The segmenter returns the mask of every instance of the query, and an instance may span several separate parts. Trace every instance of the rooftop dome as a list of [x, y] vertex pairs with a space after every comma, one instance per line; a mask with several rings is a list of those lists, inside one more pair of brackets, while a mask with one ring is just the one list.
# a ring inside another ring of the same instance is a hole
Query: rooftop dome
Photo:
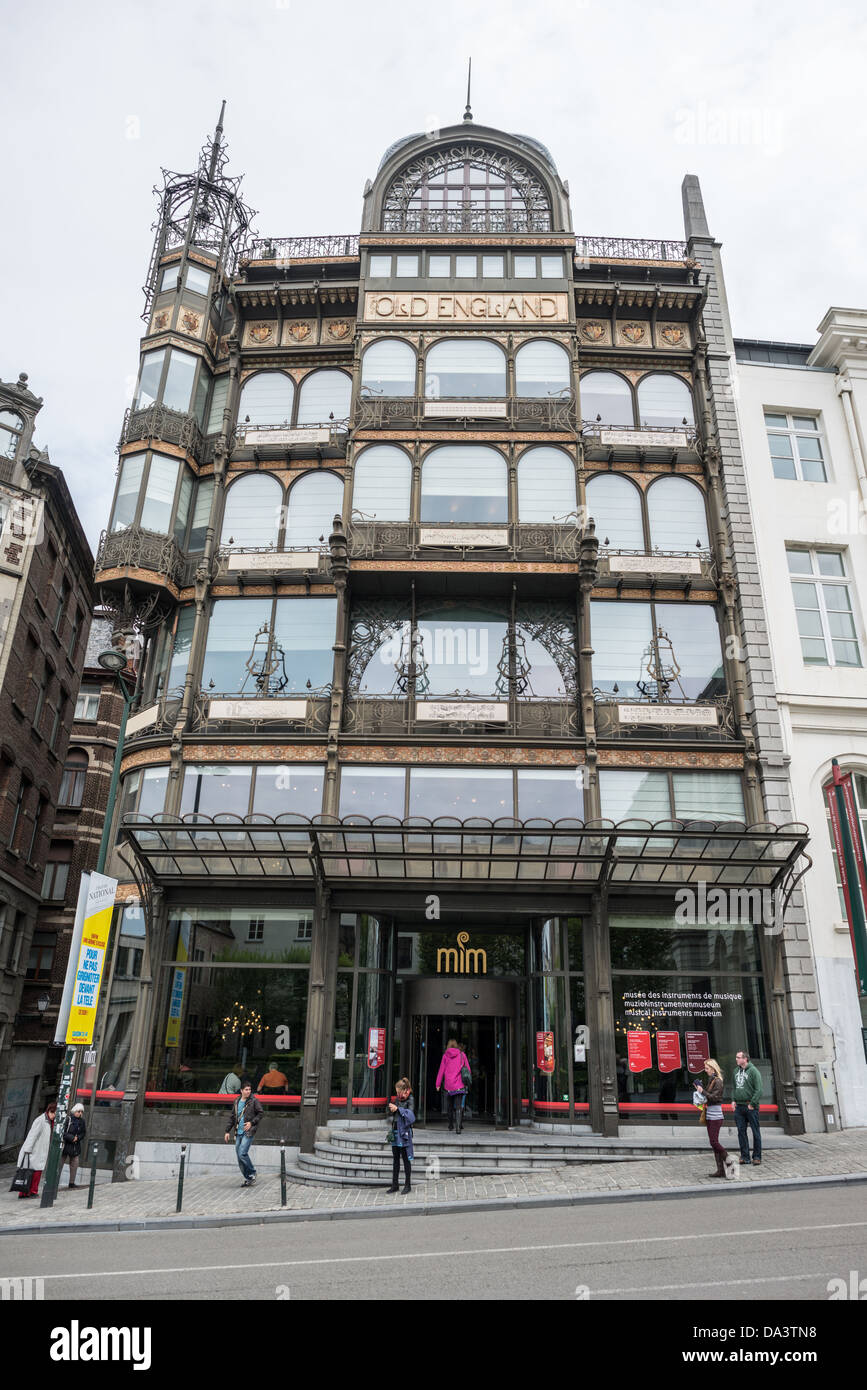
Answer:
[[[533, 148], [540, 153], [551, 167], [556, 168], [555, 162], [548, 148], [540, 141], [527, 135], [515, 133], [509, 137]], [[384, 153], [378, 165], [377, 174], [381, 171], [392, 155], [404, 145], [408, 145], [422, 138], [424, 132], [417, 132], [400, 139], [391, 144]], [[474, 127], [473, 122], [466, 122], [463, 127], [467, 137], [471, 140]], [[486, 135], [490, 134], [486, 130]]]

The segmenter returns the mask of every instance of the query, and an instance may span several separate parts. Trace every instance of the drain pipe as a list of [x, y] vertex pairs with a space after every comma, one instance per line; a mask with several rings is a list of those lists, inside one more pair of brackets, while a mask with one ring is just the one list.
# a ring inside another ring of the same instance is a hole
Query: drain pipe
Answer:
[[852, 402], [852, 383], [847, 374], [836, 378], [835, 389], [841, 401], [856, 470], [859, 490], [863, 505], [867, 510], [867, 471]]

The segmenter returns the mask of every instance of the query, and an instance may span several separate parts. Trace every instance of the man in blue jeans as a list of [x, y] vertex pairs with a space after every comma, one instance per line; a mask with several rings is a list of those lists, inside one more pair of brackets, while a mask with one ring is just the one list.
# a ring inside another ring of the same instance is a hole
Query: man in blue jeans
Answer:
[[232, 1114], [225, 1135], [225, 1142], [229, 1143], [234, 1134], [237, 1161], [245, 1180], [242, 1186], [249, 1187], [255, 1183], [257, 1172], [248, 1154], [264, 1109], [261, 1104], [252, 1094], [252, 1084], [248, 1081], [243, 1081], [239, 1095], [234, 1104]]
[[[736, 1056], [736, 1068], [733, 1081], [733, 1093], [735, 1120], [738, 1132], [741, 1162], [747, 1164], [760, 1165], [762, 1149], [759, 1121], [759, 1104], [762, 1093], [762, 1080], [758, 1069], [750, 1062], [748, 1054], [742, 1050]], [[753, 1139], [753, 1155], [750, 1159], [749, 1136], [751, 1131]]]

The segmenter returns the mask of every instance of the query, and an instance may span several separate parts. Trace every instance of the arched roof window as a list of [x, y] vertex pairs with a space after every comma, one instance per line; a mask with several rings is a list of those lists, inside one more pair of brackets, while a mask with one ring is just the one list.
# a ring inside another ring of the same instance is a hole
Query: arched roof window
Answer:
[[416, 354], [409, 344], [401, 340], [382, 339], [372, 344], [365, 352], [362, 363], [361, 393], [387, 397], [410, 397], [415, 395], [416, 367]]
[[467, 232], [523, 232], [552, 230], [551, 203], [537, 175], [529, 167], [506, 153], [468, 142], [429, 152], [406, 165], [391, 182], [384, 199], [382, 230], [444, 233]]
[[278, 481], [266, 472], [243, 476], [228, 489], [221, 538], [221, 545], [245, 549], [273, 546], [277, 544], [281, 519], [283, 490]]
[[287, 548], [304, 547], [315, 548], [326, 542], [331, 532], [334, 516], [342, 511], [344, 486], [342, 479], [329, 472], [312, 472], [305, 475], [293, 486], [289, 495], [288, 514], [285, 543]]
[[263, 427], [284, 425], [288, 427], [291, 422], [294, 396], [294, 382], [287, 374], [279, 371], [262, 371], [247, 379], [243, 385], [238, 412], [238, 425], [241, 430], [249, 417], [249, 428], [254, 429]]
[[347, 421], [350, 411], [351, 379], [345, 372], [333, 369], [325, 369], [312, 372], [301, 382], [297, 422], [298, 426], [319, 424], [326, 425], [332, 422]]

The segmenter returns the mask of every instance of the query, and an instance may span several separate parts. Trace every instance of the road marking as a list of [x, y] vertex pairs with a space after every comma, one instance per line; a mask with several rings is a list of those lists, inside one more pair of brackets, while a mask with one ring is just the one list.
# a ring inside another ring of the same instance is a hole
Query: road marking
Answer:
[[[738, 1286], [824, 1279], [829, 1279], [839, 1274], [838, 1270], [829, 1273], [825, 1271], [799, 1275], [784, 1275], [720, 1281], [708, 1281], [694, 1280], [686, 1284], [654, 1285], [653, 1292], [662, 1292], [691, 1290], [698, 1287], [709, 1288], [725, 1288]], [[612, 1289], [590, 1290], [590, 1297], [595, 1298], [620, 1294], [648, 1293], [648, 1285], [644, 1285], [637, 1287]]]
[[346, 1264], [391, 1262], [416, 1259], [438, 1259], [501, 1254], [536, 1253], [551, 1251], [694, 1241], [732, 1237], [757, 1237], [769, 1234], [801, 1234], [813, 1231], [847, 1230], [867, 1226], [867, 1220], [795, 1227], [767, 1228], [657, 1236], [506, 1247], [487, 1247], [457, 1250], [416, 1252], [401, 1252], [393, 1254], [348, 1256], [195, 1266], [133, 1269], [98, 1272], [51, 1273], [39, 1274], [42, 1278], [54, 1280], [130, 1277], [150, 1274], [161, 1275], [203, 1272]]

